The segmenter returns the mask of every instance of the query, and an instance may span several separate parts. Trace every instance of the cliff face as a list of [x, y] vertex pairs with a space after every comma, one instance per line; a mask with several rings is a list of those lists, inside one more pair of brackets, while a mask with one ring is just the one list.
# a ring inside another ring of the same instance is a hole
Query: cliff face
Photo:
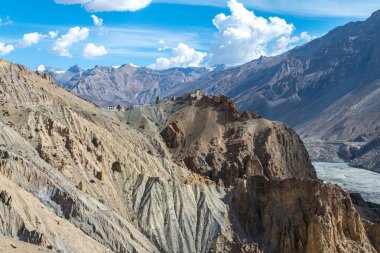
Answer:
[[[297, 134], [282, 124], [268, 121], [249, 113], [240, 114], [231, 102], [223, 97], [180, 99], [123, 112], [106, 112], [60, 88], [46, 76], [40, 76], [18, 65], [0, 60], [0, 221], [0, 251], [23, 252], [26, 243], [33, 244], [29, 251], [64, 252], [194, 252], [249, 250], [265, 251], [267, 247], [284, 252], [301, 249], [290, 238], [301, 238], [304, 252], [315, 252], [320, 249], [340, 248], [343, 253], [353, 248], [374, 251], [368, 238], [373, 238], [375, 233], [362, 231], [363, 224], [355, 211], [350, 209], [351, 201], [344, 197], [346, 193], [337, 187], [326, 186], [315, 180], [315, 174]], [[267, 231], [256, 229], [265, 226], [279, 232], [283, 224], [299, 224], [301, 212], [309, 215], [305, 222], [318, 228], [313, 235], [329, 238], [341, 226], [349, 229], [334, 240], [320, 240], [321, 246], [305, 243], [307, 237], [289, 225], [282, 244], [277, 244], [281, 234], [273, 233], [275, 241], [267, 242]], [[278, 221], [273, 225], [265, 219], [258, 221], [252, 219], [267, 202], [267, 213]], [[317, 212], [306, 209], [309, 204], [317, 210], [320, 205], [338, 212], [335, 216], [328, 213], [320, 219]], [[195, 156], [206, 162], [207, 166], [188, 166], [185, 158]], [[275, 199], [279, 208], [293, 210], [282, 217], [276, 213]], [[253, 175], [266, 176], [256, 185]], [[344, 217], [350, 217], [354, 220], [349, 224]], [[249, 187], [243, 188], [240, 182], [246, 182]], [[208, 161], [208, 153], [216, 158]], [[350, 228], [353, 223], [357, 229]]]
[[261, 177], [256, 177], [240, 181], [232, 195], [231, 212], [237, 217], [238, 225], [242, 228], [246, 241], [258, 242], [263, 252], [366, 252], [377, 252], [370, 245], [369, 239], [365, 236], [366, 232], [360, 217], [350, 200], [350, 196], [337, 186], [325, 185], [321, 182], [305, 179], [292, 179], [268, 181]]

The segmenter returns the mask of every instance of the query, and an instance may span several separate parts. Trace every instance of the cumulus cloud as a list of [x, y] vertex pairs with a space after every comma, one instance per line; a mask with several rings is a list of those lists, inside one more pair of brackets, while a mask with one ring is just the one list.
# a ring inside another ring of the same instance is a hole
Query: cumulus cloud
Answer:
[[[229, 0], [228, 5], [231, 15], [219, 14], [213, 19], [213, 24], [219, 30], [216, 34], [216, 41], [212, 47], [211, 52], [211, 64], [223, 64], [234, 65], [241, 64], [260, 57], [262, 55], [271, 55], [275, 53], [280, 53], [288, 49], [292, 43], [300, 42], [300, 38], [292, 35], [295, 29], [294, 25], [286, 22], [286, 20], [276, 17], [265, 18], [256, 16], [253, 12], [246, 9], [244, 5], [234, 0]], [[305, 40], [307, 34], [303, 34]]]
[[44, 72], [46, 69], [47, 68], [43, 65], [41, 65], [37, 67], [37, 71], [40, 72]]
[[282, 36], [278, 39], [277, 39], [273, 45], [273, 51], [269, 54], [272, 56], [280, 54], [286, 51], [290, 50], [296, 46], [297, 44], [304, 43], [308, 42], [318, 37], [310, 35], [306, 32], [302, 32], [299, 36]]
[[42, 38], [46, 37], [45, 35], [35, 32], [31, 33], [25, 34], [24, 33], [23, 38], [20, 42], [20, 46], [23, 47], [29, 47], [35, 44], [38, 44]]
[[202, 52], [197, 51], [194, 49], [183, 43], [179, 43], [178, 46], [172, 49], [172, 58], [163, 58], [165, 57], [158, 58], [154, 64], [149, 65], [149, 68], [161, 70], [164, 69], [168, 69], [174, 67], [198, 67], [204, 64], [207, 54]]
[[271, 55], [277, 55], [282, 53], [292, 48], [294, 44], [300, 41], [300, 38], [297, 36], [292, 36], [294, 37], [288, 36], [282, 36], [274, 42], [272, 50], [272, 52], [268, 54]]
[[54, 39], [58, 36], [59, 32], [57, 31], [49, 31], [49, 33], [48, 33], [50, 37], [50, 38]]
[[301, 39], [306, 41], [307, 42], [311, 41], [312, 40], [318, 38], [315, 36], [309, 35], [308, 32], [302, 32], [300, 35]]
[[0, 56], [8, 55], [10, 53], [14, 50], [14, 46], [12, 45], [6, 45], [2, 42], [0, 42]]
[[55, 52], [59, 55], [65, 57], [72, 57], [72, 55], [69, 51], [72, 45], [79, 42], [87, 39], [89, 35], [89, 29], [87, 28], [82, 28], [78, 26], [71, 28], [67, 33], [63, 35], [58, 39], [54, 42], [52, 49]]
[[96, 46], [96, 45], [92, 43], [88, 43], [85, 48], [83, 52], [84, 57], [89, 58], [99, 57], [102, 56], [107, 55], [107, 53], [108, 53], [106, 49], [103, 45], [99, 46]]
[[91, 17], [95, 26], [100, 27], [104, 26], [103, 25], [103, 19], [100, 18], [95, 15], [91, 15]]
[[142, 9], [146, 7], [150, 4], [152, 0], [55, 0], [56, 3], [63, 4], [81, 4], [87, 11], [94, 12], [98, 12], [119, 11], [136, 11]]

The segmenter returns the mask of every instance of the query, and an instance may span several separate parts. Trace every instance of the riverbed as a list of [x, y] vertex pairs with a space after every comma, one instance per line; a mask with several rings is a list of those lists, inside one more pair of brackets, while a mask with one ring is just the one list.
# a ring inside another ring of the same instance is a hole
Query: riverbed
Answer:
[[317, 162], [312, 162], [317, 172], [318, 178], [324, 181], [334, 183], [339, 185], [345, 189], [349, 192], [356, 192], [361, 194], [364, 200], [375, 203], [380, 204], [380, 174], [363, 169], [350, 167], [347, 163], [339, 163]]

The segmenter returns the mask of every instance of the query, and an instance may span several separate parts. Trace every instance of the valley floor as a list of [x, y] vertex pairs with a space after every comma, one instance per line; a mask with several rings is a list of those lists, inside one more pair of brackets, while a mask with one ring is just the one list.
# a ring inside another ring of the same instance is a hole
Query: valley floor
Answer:
[[370, 171], [363, 169], [351, 167], [346, 163], [313, 162], [313, 164], [317, 172], [318, 178], [325, 181], [337, 184], [341, 186], [351, 193], [360, 193], [364, 200], [375, 203], [380, 204], [380, 174]]

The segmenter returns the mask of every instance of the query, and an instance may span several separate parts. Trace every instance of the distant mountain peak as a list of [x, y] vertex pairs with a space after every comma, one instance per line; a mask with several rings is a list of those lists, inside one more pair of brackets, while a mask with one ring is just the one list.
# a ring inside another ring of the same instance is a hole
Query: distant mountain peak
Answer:
[[139, 66], [132, 64], [128, 63], [130, 64], [124, 64], [119, 66], [118, 68], [123, 69], [121, 68], [136, 69], [141, 68]]
[[68, 71], [74, 73], [78, 73], [83, 72], [83, 69], [77, 64], [73, 66], [68, 69]]
[[[380, 10], [378, 10], [373, 13], [372, 14], [368, 20], [375, 20], [373, 19], [379, 20], [380, 18]], [[380, 22], [379, 25], [380, 27]]]
[[171, 89], [176, 85], [187, 82], [194, 81], [210, 71], [203, 67], [176, 68], [160, 71], [144, 67], [140, 67], [130, 63], [119, 66], [96, 66], [92, 69], [84, 70], [78, 65], [73, 66], [67, 71], [57, 71], [52, 68], [46, 68], [45, 73], [50, 75], [58, 83], [64, 88], [71, 90], [76, 94], [82, 97], [92, 101], [101, 106], [112, 105], [117, 101], [127, 104], [140, 104], [152, 102], [161, 94], [166, 91]]

